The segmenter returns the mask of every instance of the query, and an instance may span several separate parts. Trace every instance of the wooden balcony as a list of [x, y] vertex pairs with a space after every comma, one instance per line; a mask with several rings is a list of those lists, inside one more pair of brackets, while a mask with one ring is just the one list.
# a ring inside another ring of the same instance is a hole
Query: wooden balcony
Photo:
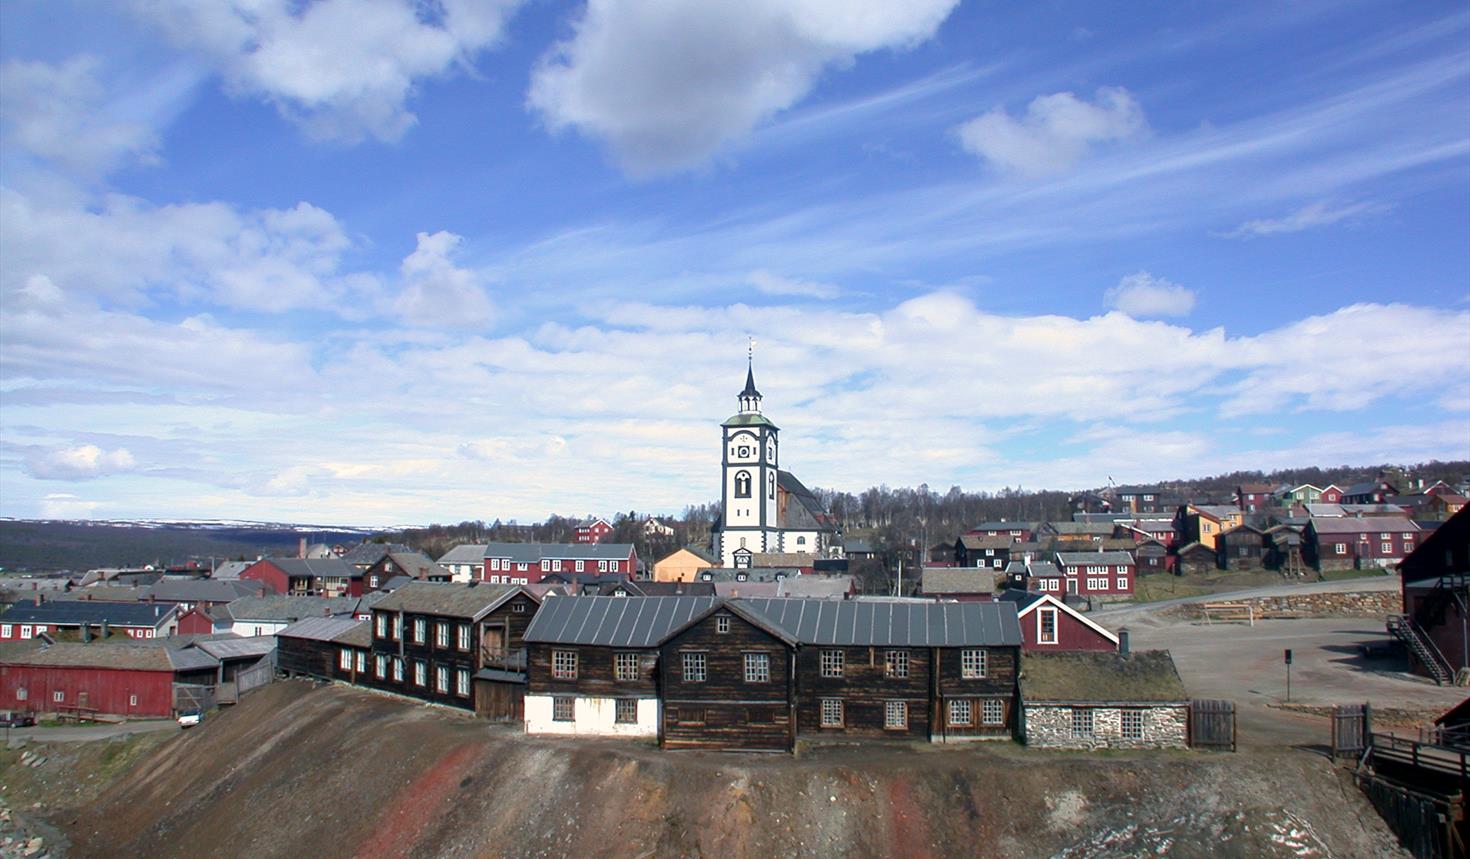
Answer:
[[481, 667], [515, 671], [525, 671], [527, 666], [527, 652], [524, 648], [511, 650], [482, 647], [480, 654]]

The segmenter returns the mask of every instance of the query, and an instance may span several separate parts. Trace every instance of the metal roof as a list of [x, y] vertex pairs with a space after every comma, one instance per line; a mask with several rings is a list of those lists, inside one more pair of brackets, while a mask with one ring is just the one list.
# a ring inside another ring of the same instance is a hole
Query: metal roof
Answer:
[[335, 637], [352, 629], [359, 625], [368, 623], [368, 621], [358, 621], [354, 617], [311, 617], [296, 622], [276, 632], [277, 638], [284, 637], [297, 638], [320, 641], [332, 641]]
[[1010, 603], [919, 603], [838, 601], [799, 599], [746, 599], [737, 602], [765, 618], [801, 644], [877, 646], [1020, 646], [1022, 639], [1015, 606]]
[[1134, 557], [1127, 552], [1117, 551], [1105, 551], [1103, 552], [1057, 552], [1056, 556], [1059, 563], [1063, 565], [1090, 565], [1094, 564], [1111, 565], [1134, 565]]
[[487, 544], [462, 544], [452, 548], [437, 560], [440, 565], [452, 564], [479, 564], [483, 562], [486, 556]]
[[477, 619], [500, 605], [521, 591], [517, 586], [476, 582], [460, 583], [413, 581], [403, 585], [371, 607], [376, 609]]
[[1389, 533], [1416, 533], [1421, 529], [1411, 520], [1398, 516], [1384, 516], [1378, 517], [1313, 519], [1311, 526], [1318, 534], [1351, 534], [1384, 532]]
[[250, 637], [233, 637], [213, 639], [196, 642], [193, 646], [220, 660], [256, 657], [267, 655], [276, 648], [275, 636], [252, 636]]
[[716, 597], [595, 597], [555, 597], [544, 601], [524, 634], [524, 641], [533, 642], [648, 648], [658, 646], [670, 632], [719, 603]]
[[625, 560], [633, 553], [633, 545], [628, 543], [562, 544], [497, 542], [486, 544], [484, 558], [507, 558], [516, 563], [539, 563], [542, 559], [553, 560], [589, 560], [608, 559]]
[[103, 621], [114, 627], [122, 626], [156, 628], [177, 614], [177, 606], [172, 604], [120, 603], [98, 601], [49, 599], [39, 604], [24, 600], [16, 603], [0, 615], [0, 621], [7, 623], [37, 623], [67, 625], [87, 623], [100, 625]]

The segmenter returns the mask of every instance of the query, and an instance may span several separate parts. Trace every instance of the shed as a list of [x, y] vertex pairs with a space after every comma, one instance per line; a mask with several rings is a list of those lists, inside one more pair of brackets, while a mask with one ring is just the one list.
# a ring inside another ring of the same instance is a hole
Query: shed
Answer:
[[1022, 704], [1022, 736], [1025, 744], [1038, 747], [1091, 749], [1108, 748], [1184, 748], [1188, 746], [1189, 700], [1168, 651], [1158, 650], [1127, 653], [1025, 653], [1019, 687]]

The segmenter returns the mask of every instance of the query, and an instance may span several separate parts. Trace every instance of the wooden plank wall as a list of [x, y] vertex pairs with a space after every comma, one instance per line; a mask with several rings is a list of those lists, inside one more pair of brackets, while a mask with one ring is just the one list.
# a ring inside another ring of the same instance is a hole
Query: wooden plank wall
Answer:
[[[719, 749], [790, 749], [794, 741], [790, 700], [792, 677], [791, 650], [784, 642], [730, 612], [716, 612], [664, 644], [660, 657], [663, 703], [662, 745], [669, 748], [692, 747]], [[744, 654], [763, 653], [769, 657], [770, 679], [765, 683], [746, 683]], [[703, 652], [706, 657], [706, 681], [690, 682], [684, 679], [682, 653]], [[718, 633], [718, 617], [729, 617], [729, 632]]]

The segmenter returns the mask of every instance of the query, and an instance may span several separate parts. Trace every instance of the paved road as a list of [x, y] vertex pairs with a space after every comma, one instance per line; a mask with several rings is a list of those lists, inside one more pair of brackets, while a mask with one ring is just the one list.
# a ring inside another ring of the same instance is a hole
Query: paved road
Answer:
[[0, 729], [0, 737], [41, 742], [76, 742], [91, 741], [132, 734], [182, 730], [175, 720], [147, 720], [112, 724], [101, 724], [81, 726], [12, 728], [5, 733], [6, 729]]
[[1141, 617], [1151, 615], [1161, 609], [1184, 604], [1225, 601], [1309, 593], [1381, 591], [1400, 591], [1401, 585], [1398, 575], [1375, 574], [1364, 577], [1323, 582], [1309, 582], [1263, 586], [1241, 590], [1185, 597], [1140, 604], [1129, 604], [1102, 608], [1090, 614], [1101, 622], [1114, 625], [1136, 616]]

